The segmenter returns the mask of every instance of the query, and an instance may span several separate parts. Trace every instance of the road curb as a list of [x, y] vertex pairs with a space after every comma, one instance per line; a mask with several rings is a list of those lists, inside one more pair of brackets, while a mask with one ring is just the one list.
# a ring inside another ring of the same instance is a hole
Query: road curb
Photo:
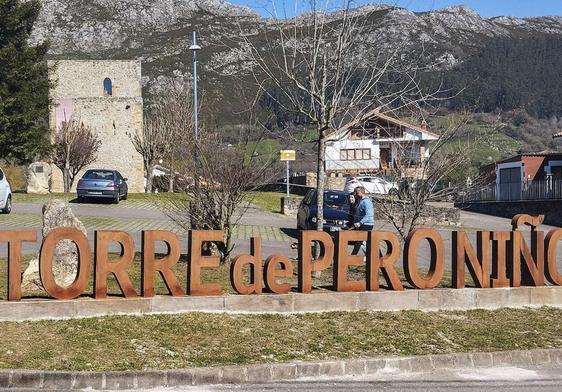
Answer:
[[0, 386], [4, 388], [57, 389], [75, 390], [84, 388], [121, 390], [128, 389], [144, 389], [160, 387], [174, 387], [198, 385], [259, 383], [296, 380], [314, 377], [332, 377], [373, 375], [380, 371], [389, 371], [395, 369], [413, 372], [428, 372], [441, 369], [470, 368], [508, 366], [533, 366], [553, 364], [562, 364], [562, 349], [536, 349], [538, 350], [482, 353], [463, 353], [417, 356], [302, 362], [256, 365], [232, 366], [153, 371], [93, 372], [45, 371], [27, 370], [8, 370], [0, 371]]

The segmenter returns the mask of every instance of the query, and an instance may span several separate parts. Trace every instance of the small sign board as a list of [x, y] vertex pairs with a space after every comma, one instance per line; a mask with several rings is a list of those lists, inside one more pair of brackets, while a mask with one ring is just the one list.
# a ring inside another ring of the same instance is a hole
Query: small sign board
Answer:
[[283, 161], [295, 161], [296, 159], [296, 154], [295, 150], [280, 150], [280, 160]]

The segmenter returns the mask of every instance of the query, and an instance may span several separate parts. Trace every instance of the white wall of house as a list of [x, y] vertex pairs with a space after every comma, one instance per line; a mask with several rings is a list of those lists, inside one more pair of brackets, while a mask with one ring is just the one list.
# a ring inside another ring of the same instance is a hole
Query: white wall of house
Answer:
[[[379, 143], [371, 139], [369, 140], [348, 140], [346, 139], [329, 142], [326, 147], [326, 170], [330, 171], [341, 170], [374, 170], [379, 169], [380, 165], [379, 161], [380, 157], [380, 152]], [[345, 149], [369, 149], [371, 152], [371, 160], [341, 160], [341, 150]]]

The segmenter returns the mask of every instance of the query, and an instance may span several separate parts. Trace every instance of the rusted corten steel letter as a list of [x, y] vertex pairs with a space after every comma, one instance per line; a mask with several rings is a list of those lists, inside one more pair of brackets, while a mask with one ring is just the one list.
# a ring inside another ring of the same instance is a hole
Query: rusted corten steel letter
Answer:
[[[231, 265], [230, 278], [232, 288], [238, 293], [246, 295], [251, 294], [261, 294], [262, 292], [263, 271], [262, 262], [262, 252], [261, 237], [252, 237], [250, 240], [250, 254], [242, 254], [235, 257]], [[250, 269], [249, 274], [249, 284], [245, 284], [243, 280], [243, 270], [246, 265], [249, 265]]]
[[[422, 228], [424, 229], [415, 229], [410, 232], [406, 240], [404, 256], [404, 269], [407, 281], [414, 287], [421, 289], [428, 289], [435, 288], [440, 282], [444, 273], [444, 244], [441, 236], [435, 229]], [[431, 249], [430, 267], [428, 273], [425, 277], [420, 276], [418, 272], [417, 255], [420, 242], [425, 239], [428, 241]]]
[[[539, 286], [544, 286], [544, 232], [540, 231], [532, 230], [530, 234], [532, 243], [531, 250], [527, 247], [521, 231], [517, 230], [512, 232], [511, 237], [512, 250], [511, 287], [520, 287], [522, 280], [524, 285]], [[523, 258], [523, 264], [521, 258]]]
[[279, 278], [284, 278], [288, 279], [292, 277], [293, 273], [293, 267], [291, 261], [287, 256], [279, 254], [273, 254], [267, 258], [264, 268], [264, 280], [265, 288], [269, 291], [276, 294], [286, 294], [290, 292], [291, 288], [291, 283], [278, 283], [276, 279]]
[[554, 285], [562, 285], [562, 274], [559, 272], [557, 264], [557, 248], [559, 243], [562, 238], [562, 229], [554, 229], [547, 234], [546, 239], [546, 263], [545, 274], [548, 281]]
[[[89, 243], [85, 235], [79, 230], [75, 228], [65, 227], [61, 227], [50, 230], [44, 239], [41, 248], [39, 262], [39, 270], [41, 282], [46, 292], [55, 299], [67, 300], [79, 297], [87, 288], [91, 265], [91, 252]], [[62, 287], [57, 284], [52, 272], [54, 252], [57, 244], [62, 240], [70, 240], [75, 243], [78, 251], [78, 271], [77, 276], [71, 285], [67, 287]]]
[[[126, 269], [133, 263], [135, 253], [134, 240], [130, 234], [119, 231], [95, 231], [95, 267], [94, 272], [94, 297], [97, 299], [105, 299], [107, 296], [107, 281], [109, 273], [113, 273], [121, 291], [126, 298], [131, 298], [138, 297]], [[120, 256], [112, 261], [110, 261], [108, 255], [110, 242], [117, 242], [121, 247], [121, 252]]]
[[[367, 244], [367, 290], [371, 291], [375, 291], [379, 290], [379, 270], [382, 271], [384, 277], [390, 289], [399, 291], [404, 290], [400, 277], [395, 268], [395, 263], [399, 260], [401, 252], [400, 240], [395, 233], [383, 231], [371, 231], [369, 234], [369, 240]], [[380, 250], [380, 242], [386, 243], [387, 251], [383, 256]]]
[[[185, 294], [177, 278], [172, 269], [178, 262], [180, 257], [180, 243], [176, 234], [168, 231], [154, 230], [156, 231], [142, 231], [142, 249], [141, 272], [141, 292], [143, 297], [153, 297], [155, 294], [155, 273], [159, 272], [169, 292], [173, 296], [183, 296]], [[155, 243], [162, 240], [167, 246], [168, 250], [166, 256], [156, 261], [155, 252]]]
[[363, 255], [352, 255], [348, 254], [348, 248], [349, 242], [362, 242], [367, 241], [368, 233], [367, 231], [341, 231], [336, 234], [336, 252], [334, 260], [333, 277], [334, 287], [336, 291], [347, 292], [358, 292], [366, 290], [366, 279], [359, 281], [349, 281], [347, 274], [349, 266], [360, 266], [364, 264]]
[[35, 242], [37, 238], [37, 232], [33, 230], [27, 231], [0, 231], [0, 242], [7, 242], [8, 258], [8, 286], [7, 299], [10, 301], [17, 301], [21, 300], [21, 250], [22, 242]]
[[220, 258], [217, 256], [202, 256], [202, 246], [204, 242], [222, 242], [224, 237], [222, 231], [217, 231], [194, 230], [189, 232], [189, 245], [190, 249], [188, 257], [187, 290], [188, 294], [196, 296], [214, 295], [218, 295], [222, 294], [222, 287], [218, 284], [201, 284], [201, 268], [218, 268], [220, 264]]
[[507, 245], [511, 236], [511, 232], [492, 232], [492, 268], [491, 283], [493, 288], [509, 287], [510, 283], [509, 279], [507, 277]]
[[[321, 271], [329, 267], [332, 262], [334, 254], [334, 245], [332, 239], [328, 233], [320, 231], [308, 230], [310, 231], [299, 231], [298, 256], [298, 291], [302, 293], [310, 293], [312, 289], [312, 272]], [[312, 247], [316, 240], [321, 246], [321, 255], [317, 260], [313, 260]]]
[[454, 231], [452, 235], [452, 286], [455, 288], [461, 288], [465, 287], [465, 264], [467, 267], [476, 287], [481, 288], [488, 288], [490, 285], [490, 232], [486, 231], [479, 231], [476, 233], [477, 241], [477, 250], [475, 251], [470, 242], [466, 232], [458, 231]]

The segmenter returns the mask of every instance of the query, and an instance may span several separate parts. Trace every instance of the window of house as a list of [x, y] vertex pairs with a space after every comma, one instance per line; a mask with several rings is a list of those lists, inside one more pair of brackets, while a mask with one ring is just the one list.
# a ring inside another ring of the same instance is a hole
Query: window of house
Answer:
[[112, 96], [112, 82], [110, 78], [105, 78], [103, 82], [104, 91], [104, 95], [107, 96]]
[[371, 158], [371, 150], [369, 149], [343, 149], [341, 150], [340, 151], [340, 160], [370, 160]]

